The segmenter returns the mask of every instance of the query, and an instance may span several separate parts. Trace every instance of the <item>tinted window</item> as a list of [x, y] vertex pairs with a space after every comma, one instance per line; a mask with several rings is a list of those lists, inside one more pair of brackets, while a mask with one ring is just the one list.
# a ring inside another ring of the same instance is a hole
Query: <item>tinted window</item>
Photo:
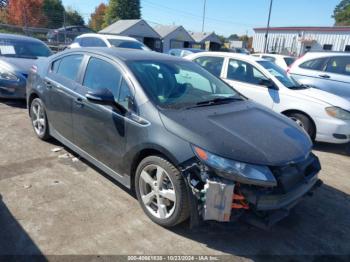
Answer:
[[194, 60], [194, 61], [203, 67], [211, 73], [218, 77], [220, 77], [223, 64], [224, 60], [224, 58], [220, 57], [200, 57]]
[[327, 64], [325, 71], [332, 73], [350, 75], [350, 56], [337, 56], [339, 57], [334, 57], [330, 58]]
[[291, 66], [295, 61], [297, 59], [290, 57], [285, 57], [284, 60], [287, 65], [287, 66]]
[[108, 46], [104, 43], [104, 41], [98, 38], [94, 37], [83, 37], [85, 38], [80, 38], [80, 42], [81, 46], [86, 47], [104, 47]]
[[306, 69], [322, 71], [324, 68], [325, 64], [327, 60], [327, 58], [317, 58], [319, 59], [314, 59], [307, 61], [303, 63], [298, 67]]
[[83, 55], [69, 55], [71, 56], [67, 56], [61, 59], [57, 72], [57, 74], [61, 75], [67, 78], [72, 80], [76, 80], [83, 57]]
[[217, 98], [230, 97], [241, 99], [240, 95], [225, 83], [194, 63], [186, 61], [181, 62], [177, 61], [130, 61], [128, 64], [133, 73], [151, 100], [157, 104], [164, 107], [173, 107], [180, 108], [186, 106], [194, 105], [197, 103]]
[[34, 41], [22, 40], [4, 39], [0, 39], [0, 55], [8, 57], [27, 58], [47, 57], [52, 54], [51, 50], [44, 44], [40, 42]]
[[262, 58], [267, 60], [270, 61], [274, 62], [277, 60], [273, 57], [269, 56], [262, 56]]
[[106, 88], [110, 90], [117, 99], [118, 96], [118, 89], [120, 82], [121, 78], [121, 74], [115, 66], [103, 60], [96, 58], [91, 58], [88, 64], [85, 74], [83, 85], [87, 87], [92, 90], [102, 89]]
[[325, 44], [323, 47], [323, 50], [326, 50], [331, 51], [333, 46], [334, 45], [329, 44]]
[[346, 45], [344, 51], [346, 52], [350, 52], [350, 45]]
[[150, 50], [145, 45], [139, 42], [134, 41], [130, 41], [114, 39], [108, 39], [109, 42], [112, 46], [120, 48], [128, 48], [133, 49], [146, 50]]
[[228, 68], [227, 77], [227, 78], [233, 80], [244, 82], [251, 84], [258, 85], [260, 84], [261, 80], [267, 80], [268, 78], [263, 75], [260, 71], [250, 64], [243, 61], [230, 59]]
[[132, 110], [130, 102], [130, 98], [132, 98], [132, 94], [129, 87], [124, 79], [122, 79], [118, 100], [118, 102], [126, 108]]

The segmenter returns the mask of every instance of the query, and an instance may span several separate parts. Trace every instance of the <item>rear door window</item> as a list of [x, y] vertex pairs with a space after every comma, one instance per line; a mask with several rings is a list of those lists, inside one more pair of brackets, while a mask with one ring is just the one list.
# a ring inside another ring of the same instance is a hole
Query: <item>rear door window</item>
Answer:
[[194, 61], [203, 67], [208, 71], [218, 77], [220, 77], [224, 60], [224, 58], [222, 57], [204, 56], [206, 57], [200, 57], [196, 59], [194, 59]]
[[305, 62], [303, 63], [299, 66], [300, 68], [312, 70], [323, 71], [324, 68], [328, 58], [316, 58], [318, 59], [313, 59]]
[[252, 65], [246, 62], [238, 60], [232, 59], [230, 59], [228, 67], [227, 76], [228, 79], [247, 83], [255, 85], [260, 85], [262, 79], [263, 80], [268, 80], [268, 78]]
[[69, 79], [72, 80], [76, 81], [79, 71], [81, 63], [83, 59], [83, 55], [71, 55], [64, 57], [60, 60], [59, 65], [54, 64], [52, 69], [53, 69], [57, 66], [58, 66], [57, 73], [57, 74]]
[[105, 47], [107, 46], [104, 41], [98, 38], [94, 37], [82, 37], [84, 38], [80, 38], [80, 43], [82, 47]]
[[112, 64], [108, 62], [98, 58], [92, 57], [89, 61], [86, 70], [84, 78], [83, 85], [91, 90], [96, 91], [100, 89], [107, 89], [112, 92], [115, 98], [118, 98], [119, 94], [119, 87], [122, 76], [121, 72]]
[[336, 57], [332, 57], [328, 60], [325, 71], [331, 73], [333, 73], [345, 75], [350, 75], [350, 56], [338, 56]]

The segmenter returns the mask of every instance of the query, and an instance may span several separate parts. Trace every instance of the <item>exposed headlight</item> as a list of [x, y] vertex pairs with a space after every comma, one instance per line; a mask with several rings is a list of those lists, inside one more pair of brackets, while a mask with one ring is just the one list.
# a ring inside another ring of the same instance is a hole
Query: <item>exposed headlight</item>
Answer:
[[19, 79], [16, 75], [9, 71], [5, 68], [1, 66], [0, 67], [0, 80], [15, 81], [19, 81]]
[[350, 120], [350, 112], [341, 108], [337, 107], [328, 107], [324, 110], [326, 110], [327, 114], [333, 117], [344, 120]]
[[265, 166], [256, 165], [244, 163], [221, 157], [208, 152], [196, 146], [192, 146], [194, 152], [199, 159], [205, 164], [211, 168], [213, 168], [216, 174], [222, 177], [239, 182], [246, 184], [258, 185], [263, 186], [276, 186], [277, 182], [275, 178], [269, 168]]

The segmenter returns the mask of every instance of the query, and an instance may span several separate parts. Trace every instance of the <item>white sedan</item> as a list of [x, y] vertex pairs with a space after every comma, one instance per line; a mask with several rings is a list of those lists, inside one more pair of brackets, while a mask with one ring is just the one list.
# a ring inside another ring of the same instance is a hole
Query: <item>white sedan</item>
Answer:
[[332, 143], [346, 143], [350, 141], [350, 101], [330, 93], [320, 90], [300, 85], [288, 76], [285, 71], [274, 63], [270, 61], [250, 56], [232, 53], [208, 52], [204, 52], [186, 56], [185, 59], [194, 61], [202, 66], [215, 75], [221, 78], [242, 94], [251, 99], [291, 118], [304, 128], [313, 140]]

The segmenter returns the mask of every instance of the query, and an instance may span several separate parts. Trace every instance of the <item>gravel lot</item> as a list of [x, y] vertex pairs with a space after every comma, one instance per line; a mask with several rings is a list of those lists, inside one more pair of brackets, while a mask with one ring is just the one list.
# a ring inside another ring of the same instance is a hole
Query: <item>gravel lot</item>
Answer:
[[66, 149], [56, 152], [51, 150], [61, 146], [58, 142], [45, 143], [36, 138], [32, 130], [24, 103], [0, 100], [0, 193], [2, 197], [0, 204], [0, 255], [9, 254], [43, 254], [47, 255], [78, 254], [175, 254], [202, 254], [213, 255], [228, 254], [253, 260], [259, 255], [350, 255], [350, 145], [336, 145], [316, 144], [315, 151], [322, 163], [321, 177], [325, 183], [312, 198], [307, 198], [297, 206], [292, 214], [269, 231], [264, 231], [241, 223], [229, 225], [225, 224], [208, 224], [199, 229], [191, 231], [186, 223], [169, 230], [152, 223], [143, 213], [136, 199], [116, 182], [108, 178], [99, 170], [67, 153]]

